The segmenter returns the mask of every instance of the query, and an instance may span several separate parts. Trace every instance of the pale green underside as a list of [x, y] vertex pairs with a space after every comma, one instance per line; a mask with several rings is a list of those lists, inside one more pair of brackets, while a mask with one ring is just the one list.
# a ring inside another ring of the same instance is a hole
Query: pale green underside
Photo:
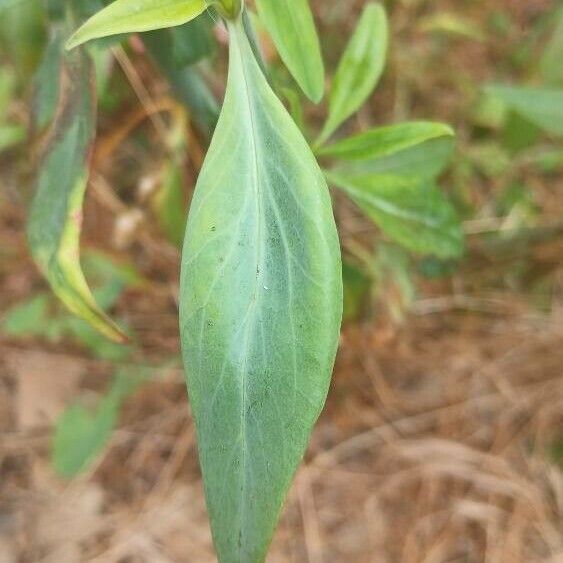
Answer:
[[215, 543], [221, 563], [255, 563], [263, 561], [292, 478], [306, 448], [310, 433], [326, 399], [337, 346], [342, 309], [342, 288], [340, 250], [327, 185], [305, 140], [268, 85], [256, 61], [240, 23], [230, 25], [230, 65], [227, 91], [221, 117], [196, 189], [189, 216], [182, 263], [180, 317], [183, 353], [190, 397], [196, 425], [207, 500]]

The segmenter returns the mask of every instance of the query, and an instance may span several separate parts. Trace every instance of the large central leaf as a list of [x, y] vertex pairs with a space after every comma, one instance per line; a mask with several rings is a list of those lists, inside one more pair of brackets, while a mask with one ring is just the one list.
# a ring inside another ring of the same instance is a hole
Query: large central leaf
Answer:
[[305, 140], [266, 82], [240, 23], [230, 24], [230, 65], [227, 91], [221, 117], [194, 196], [189, 217], [182, 266], [180, 315], [183, 351], [190, 397], [197, 428], [201, 464], [215, 543], [222, 563], [253, 563], [263, 561], [291, 479], [305, 451], [309, 436], [326, 398], [337, 345], [342, 308], [341, 263], [339, 245], [326, 183]]

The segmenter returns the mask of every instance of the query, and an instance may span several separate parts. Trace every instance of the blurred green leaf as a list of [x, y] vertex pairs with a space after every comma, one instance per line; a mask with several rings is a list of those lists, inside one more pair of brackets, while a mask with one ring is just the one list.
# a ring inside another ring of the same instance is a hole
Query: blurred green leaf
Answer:
[[343, 261], [342, 269], [343, 279], [344, 300], [343, 313], [343, 321], [349, 321], [356, 320], [362, 312], [366, 300], [369, 294], [371, 283], [370, 278], [359, 268], [347, 261]]
[[116, 0], [85, 22], [72, 36], [66, 44], [67, 49], [72, 49], [90, 40], [118, 34], [147, 31], [185, 24], [199, 15], [207, 8], [206, 0]]
[[206, 57], [210, 56], [214, 53], [216, 44], [212, 32], [213, 21], [208, 12], [204, 12], [193, 20], [182, 25], [148, 32], [143, 36], [143, 41], [150, 46], [151, 50], [160, 52], [160, 58], [165, 57], [169, 59], [168, 63], [178, 69], [194, 64]]
[[563, 136], [563, 90], [548, 89], [491, 84], [485, 87], [486, 93], [498, 97], [509, 107], [548, 133], [558, 136]]
[[324, 92], [324, 67], [319, 40], [308, 0], [256, 0], [259, 16], [272, 38], [279, 52], [282, 59], [301, 88], [310, 99], [317, 103], [321, 100]]
[[431, 140], [391, 154], [372, 159], [351, 161], [339, 166], [334, 170], [340, 175], [379, 174], [392, 175], [425, 179], [433, 179], [439, 176], [447, 167], [450, 163], [454, 147], [454, 137], [444, 137]]
[[538, 127], [521, 114], [510, 110], [507, 115], [502, 133], [502, 138], [503, 146], [509, 151], [514, 154], [530, 147], [538, 140], [540, 133]]
[[377, 3], [368, 3], [362, 14], [352, 37], [339, 63], [332, 85], [329, 101], [329, 115], [316, 144], [321, 145], [333, 134], [340, 125], [356, 111], [365, 102], [376, 86], [381, 76], [385, 65], [388, 43], [388, 24], [384, 7]]
[[423, 254], [431, 254], [441, 258], [458, 257], [463, 253], [463, 235], [460, 221], [453, 207], [435, 185], [425, 185], [418, 179], [393, 176], [372, 174], [356, 176], [343, 176], [333, 173], [326, 173], [329, 181], [344, 192], [392, 239], [412, 251]]
[[170, 242], [180, 248], [184, 239], [187, 214], [187, 205], [184, 190], [181, 165], [173, 158], [165, 172], [163, 181], [155, 199], [155, 204], [158, 220], [163, 231]]
[[443, 137], [453, 137], [454, 133], [451, 127], [445, 124], [428, 122], [409, 122], [375, 129], [344, 139], [328, 146], [320, 147], [316, 153], [320, 156], [326, 156], [348, 160], [359, 160], [374, 159], [390, 155], [421, 144], [433, 139]]
[[125, 398], [132, 393], [145, 378], [144, 374], [132, 376], [125, 372], [121, 372], [116, 377], [108, 393], [100, 402], [97, 408], [92, 411], [79, 404], [72, 405], [63, 413], [57, 422], [53, 439], [52, 456], [52, 462], [55, 469], [60, 475], [69, 478], [73, 477], [88, 469], [91, 464], [103, 451], [107, 445], [117, 422], [120, 407]]
[[33, 82], [34, 88], [34, 93], [32, 106], [33, 122], [34, 127], [40, 131], [44, 129], [53, 119], [56, 111], [60, 93], [60, 77], [63, 55], [64, 31], [62, 27], [54, 24], [51, 29], [51, 37], [45, 50], [40, 64], [34, 76]]
[[8, 9], [0, 11], [0, 53], [10, 61], [17, 74], [20, 87], [26, 87], [43, 53], [46, 36], [46, 17], [44, 3], [36, 0], [28, 0], [15, 3], [11, 2]]
[[18, 144], [22, 142], [26, 137], [26, 131], [25, 127], [17, 125], [6, 125], [4, 126], [0, 125], [0, 152], [9, 149]]
[[2, 324], [3, 331], [6, 335], [14, 337], [22, 337], [40, 334], [44, 331], [45, 325], [48, 321], [48, 311], [49, 301], [48, 296], [44, 294], [40, 294], [20, 304], [15, 305], [7, 312]]

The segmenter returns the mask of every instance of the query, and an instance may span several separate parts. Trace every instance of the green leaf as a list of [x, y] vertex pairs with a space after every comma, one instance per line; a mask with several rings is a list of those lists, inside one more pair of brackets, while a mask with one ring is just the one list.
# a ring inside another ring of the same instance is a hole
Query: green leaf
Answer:
[[334, 78], [329, 101], [329, 116], [317, 141], [318, 145], [324, 143], [346, 119], [359, 109], [373, 91], [379, 80], [384, 68], [388, 44], [388, 24], [386, 14], [382, 5], [374, 3], [369, 3], [364, 10], [354, 33], [341, 59]]
[[343, 282], [344, 296], [343, 321], [352, 321], [358, 319], [362, 312], [362, 308], [367, 300], [371, 286], [371, 280], [361, 269], [348, 262], [343, 261]]
[[131, 376], [125, 373], [118, 373], [108, 393], [100, 402], [97, 408], [93, 412], [79, 404], [71, 405], [61, 416], [57, 422], [53, 439], [52, 456], [52, 462], [56, 472], [65, 477], [73, 477], [88, 469], [92, 462], [103, 452], [109, 441], [116, 425], [121, 405], [124, 399], [133, 392], [145, 377], [145, 374]]
[[327, 173], [328, 180], [342, 190], [392, 239], [412, 251], [423, 254], [432, 254], [441, 258], [458, 257], [463, 253], [463, 239], [461, 223], [454, 209], [438, 188], [432, 185], [424, 185], [417, 179], [394, 176], [372, 174], [346, 177], [333, 173]]
[[348, 161], [345, 165], [338, 166], [335, 171], [341, 176], [365, 174], [376, 174], [395, 175], [421, 179], [435, 179], [444, 171], [450, 162], [454, 147], [453, 137], [442, 137], [433, 139], [391, 154], [372, 159]]
[[408, 122], [406, 123], [378, 128], [371, 130], [318, 149], [317, 154], [321, 156], [325, 156], [350, 160], [361, 160], [378, 158], [390, 155], [421, 144], [433, 139], [443, 137], [453, 137], [454, 133], [450, 126], [441, 123], [423, 122]]
[[5, 150], [9, 149], [20, 143], [25, 139], [26, 135], [26, 131], [25, 127], [17, 125], [8, 125], [4, 126], [0, 125], [0, 153]]
[[36, 182], [36, 193], [29, 213], [28, 226], [28, 239], [33, 257], [55, 293], [71, 312], [81, 317], [109, 338], [119, 342], [126, 340], [125, 336], [97, 305], [88, 287], [80, 267], [79, 256], [79, 242], [82, 218], [82, 205], [88, 177], [88, 156], [91, 150], [95, 132], [94, 127], [95, 115], [90, 60], [84, 52], [80, 50], [66, 55], [63, 63], [60, 100], [56, 118], [52, 126], [51, 136], [45, 150]]
[[60, 93], [60, 73], [62, 64], [64, 33], [63, 29], [54, 25], [52, 31], [52, 35], [46, 48], [40, 65], [34, 76], [33, 125], [40, 131], [44, 129], [52, 120], [55, 114]]
[[207, 8], [206, 0], [116, 0], [86, 21], [72, 36], [66, 44], [67, 49], [72, 49], [83, 43], [91, 40], [118, 34], [148, 31], [184, 24], [200, 15]]
[[178, 69], [197, 63], [203, 58], [211, 56], [214, 52], [216, 44], [212, 33], [213, 20], [208, 13], [203, 13], [193, 20], [183, 25], [148, 32], [143, 36], [143, 41], [160, 54], [158, 58], [166, 58], [168, 64]]
[[563, 136], [563, 90], [513, 86], [492, 84], [485, 88], [486, 93], [496, 96], [504, 102], [509, 108], [518, 113], [546, 132], [556, 136]]
[[342, 309], [342, 285], [340, 252], [327, 184], [304, 138], [270, 88], [255, 59], [240, 21], [230, 27], [230, 69], [223, 110], [191, 204], [183, 253], [180, 298], [180, 329], [189, 392], [196, 424], [203, 475], [214, 540], [221, 563], [258, 563], [263, 561], [293, 475], [304, 454], [312, 427], [321, 412], [328, 390], [338, 340]]
[[2, 322], [2, 328], [4, 333], [9, 336], [16, 337], [34, 336], [42, 333], [45, 329], [45, 325], [48, 321], [48, 297], [44, 294], [40, 294], [27, 301], [16, 305], [7, 312]]
[[319, 41], [312, 13], [309, 4], [309, 0], [256, 0], [260, 20], [262, 20], [273, 40], [283, 61], [303, 91], [313, 102], [317, 103], [322, 99], [324, 91], [324, 68]]

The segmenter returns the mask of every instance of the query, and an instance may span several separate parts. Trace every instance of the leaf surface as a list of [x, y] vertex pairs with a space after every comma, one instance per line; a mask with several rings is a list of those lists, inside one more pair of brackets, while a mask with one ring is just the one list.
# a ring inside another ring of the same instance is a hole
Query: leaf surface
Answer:
[[327, 156], [349, 160], [361, 160], [377, 158], [390, 155], [421, 144], [433, 139], [443, 137], [452, 137], [454, 133], [450, 126], [441, 123], [423, 122], [409, 122], [405, 123], [378, 128], [354, 136], [321, 148], [316, 152], [321, 156]]
[[311, 10], [309, 4], [309, 0], [256, 0], [259, 15], [271, 36], [279, 52], [282, 59], [306, 95], [313, 101], [317, 103], [322, 99], [324, 88], [324, 69], [319, 40]]
[[384, 8], [379, 3], [368, 3], [361, 16], [355, 31], [339, 63], [333, 82], [329, 102], [329, 115], [317, 143], [319, 145], [325, 142], [347, 118], [359, 109], [375, 88], [383, 71], [388, 47], [388, 25], [387, 18]]
[[392, 239], [412, 251], [423, 254], [431, 254], [442, 258], [459, 257], [463, 251], [463, 238], [460, 221], [454, 209], [438, 188], [433, 185], [425, 185], [418, 179], [395, 176], [371, 174], [355, 176], [343, 176], [333, 173], [327, 173], [328, 180], [342, 190]]
[[435, 179], [446, 169], [451, 159], [454, 147], [453, 137], [440, 137], [404, 149], [397, 152], [369, 159], [349, 160], [344, 164], [340, 164], [334, 171], [342, 176], [370, 174], [389, 175], [423, 179]]
[[201, 465], [215, 544], [222, 563], [257, 563], [263, 561], [295, 469], [302, 459], [313, 426], [323, 406], [329, 386], [338, 339], [342, 310], [342, 283], [340, 250], [328, 190], [323, 176], [303, 136], [271, 90], [254, 57], [240, 21], [230, 25], [230, 53], [229, 76], [223, 110], [193, 197], [183, 251], [180, 302], [180, 328], [189, 392], [197, 430]]
[[97, 305], [88, 287], [80, 266], [79, 257], [79, 241], [82, 219], [82, 205], [88, 177], [88, 160], [94, 138], [95, 106], [90, 59], [80, 50], [65, 56], [62, 62], [59, 108], [51, 129], [36, 181], [35, 196], [30, 209], [27, 227], [28, 239], [33, 257], [55, 293], [70, 311], [84, 319], [112, 340], [123, 341], [127, 338]]
[[118, 34], [148, 31], [184, 24], [200, 15], [207, 8], [206, 0], [115, 0], [112, 4], [101, 10], [85, 22], [72, 36], [66, 44], [67, 49], [72, 49], [83, 43], [91, 40]]
[[546, 132], [558, 136], [563, 136], [563, 89], [549, 89], [502, 85], [493, 85], [486, 86], [486, 92], [500, 99], [512, 109]]

